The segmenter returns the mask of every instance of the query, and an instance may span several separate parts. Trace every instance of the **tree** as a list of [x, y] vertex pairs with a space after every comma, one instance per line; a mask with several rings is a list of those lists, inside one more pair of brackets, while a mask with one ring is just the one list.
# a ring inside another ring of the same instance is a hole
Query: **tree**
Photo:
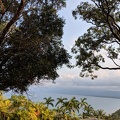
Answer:
[[97, 120], [104, 119], [106, 116], [106, 112], [105, 114], [104, 110], [100, 110], [102, 109], [95, 111], [95, 116], [99, 119]]
[[85, 112], [84, 114], [85, 109], [88, 105], [87, 101], [86, 103], [87, 98], [83, 98], [83, 100], [81, 97], [80, 101], [79, 105], [80, 105], [81, 110], [82, 108], [82, 119], [84, 119], [85, 115], [84, 116]]
[[85, 105], [84, 115], [85, 113], [85, 118], [92, 117], [93, 117], [94, 110], [92, 106], [91, 105], [87, 105], [86, 107]]
[[120, 109], [116, 111], [115, 112], [108, 116], [108, 117], [112, 118], [110, 120], [116, 119], [116, 120], [120, 119]]
[[63, 7], [65, 7], [65, 0], [58, 0], [60, 1], [52, 0], [22, 0], [20, 1], [16, 0], [12, 1], [6, 0], [5, 1], [1, 1], [3, 6], [5, 10], [0, 9], [0, 65], [0, 90], [8, 91], [11, 90], [23, 92], [27, 90], [30, 85], [40, 83], [42, 79], [43, 80], [46, 79], [50, 80], [54, 80], [59, 76], [57, 72], [57, 68], [58, 70], [64, 64], [70, 65], [69, 64], [69, 58], [71, 57], [66, 50], [65, 50], [61, 40], [63, 33], [64, 20], [58, 16], [57, 12]]
[[74, 116], [75, 118], [76, 114], [76, 110], [78, 113], [80, 108], [79, 107], [79, 101], [75, 98], [77, 97], [72, 97], [67, 103], [67, 107], [66, 105], [68, 112], [69, 110], [69, 114]]
[[[59, 97], [61, 98], [57, 98], [57, 102], [55, 106], [61, 107], [64, 107], [64, 105], [68, 99], [66, 98], [65, 98]], [[59, 105], [60, 105], [61, 106], [59, 106]]]
[[5, 100], [2, 93], [1, 95], [0, 93], [0, 120], [8, 120], [10, 116], [10, 106], [11, 104], [9, 100]]
[[[83, 68], [80, 74], [81, 77], [86, 77], [91, 76], [91, 78], [93, 78], [98, 77], [92, 73], [95, 72], [93, 71], [100, 69], [116, 70], [120, 70], [119, 58], [120, 56], [120, 10], [120, 0], [91, 0], [91, 2], [81, 2], [73, 12], [73, 16], [74, 16], [76, 20], [78, 16], [79, 17], [88, 23], [92, 24], [91, 25], [91, 26], [84, 35], [81, 36], [76, 40], [75, 45], [72, 49], [72, 51], [75, 55], [76, 53], [76, 66]], [[103, 64], [110, 60], [113, 64], [114, 65], [104, 66], [107, 64]]]
[[53, 97], [48, 97], [47, 99], [45, 96], [44, 100], [45, 98], [45, 103], [43, 103], [47, 105], [48, 108], [49, 105], [54, 106], [53, 101], [54, 103], [54, 99], [51, 98]]
[[64, 118], [64, 120], [67, 114], [66, 113], [66, 106], [67, 108], [66, 104], [68, 99], [66, 98], [59, 97], [61, 98], [57, 98], [57, 103], [56, 101], [55, 107], [57, 107], [56, 112], [57, 110], [57, 113], [56, 118], [60, 119], [60, 120]]

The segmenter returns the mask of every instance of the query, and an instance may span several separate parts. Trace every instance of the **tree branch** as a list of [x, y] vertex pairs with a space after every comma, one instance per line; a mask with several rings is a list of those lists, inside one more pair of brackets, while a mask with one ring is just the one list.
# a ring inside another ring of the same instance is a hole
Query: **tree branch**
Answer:
[[[108, 10], [107, 8], [107, 12], [103, 9], [105, 8], [101, 8], [103, 12], [103, 14], [104, 12], [107, 17], [106, 22], [107, 22], [109, 27], [111, 31], [115, 37], [116, 38], [120, 41], [120, 35], [119, 37], [120, 32], [120, 28], [116, 23], [114, 18], [112, 18], [114, 17], [110, 15], [110, 13], [109, 6], [107, 0], [105, 0]], [[113, 31], [116, 30], [116, 32]], [[116, 34], [117, 32], [118, 34], [119, 35]], [[110, 18], [112, 19], [109, 19]]]
[[[118, 39], [119, 42], [120, 40], [120, 28], [118, 24], [116, 23], [114, 18], [112, 18], [114, 17], [110, 15], [111, 9], [110, 7], [109, 9], [109, 5], [107, 0], [103, 1], [100, 2], [99, 0], [98, 4], [94, 1], [93, 1], [97, 7], [101, 9], [104, 14], [105, 19], [106, 17], [106, 22], [108, 25], [112, 33], [116, 39]], [[107, 7], [106, 9], [102, 2], [106, 2], [105, 3]], [[113, 4], [113, 6], [114, 6], [114, 5]], [[106, 12], [106, 10], [107, 10], [107, 11]], [[114, 31], [115, 31], [115, 32], [114, 33]]]
[[120, 65], [117, 64], [114, 60], [114, 59], [108, 56], [107, 55], [108, 58], [112, 60], [112, 61], [116, 66], [120, 68]]
[[[115, 22], [114, 18], [110, 15], [107, 13], [106, 12], [107, 18], [106, 22], [107, 22], [110, 29], [112, 33], [115, 37], [116, 38], [120, 41], [120, 35], [119, 37], [120, 32], [118, 28], [119, 28], [119, 27]], [[111, 22], [109, 19], [110, 17], [112, 20]], [[118, 30], [115, 32], [113, 31]], [[117, 32], [118, 34], [119, 35], [116, 34]]]
[[105, 41], [103, 40], [102, 42], [107, 44], [118, 43], [116, 44], [120, 45], [120, 42], [119, 42], [115, 40], [108, 42], [110, 41]]
[[0, 37], [0, 45], [2, 43], [5, 36], [9, 30], [12, 25], [17, 21], [24, 8], [25, 2], [25, 0], [21, 0], [20, 5], [15, 15], [14, 16], [6, 26], [2, 31], [0, 34], [1, 34]]
[[120, 67], [120, 65], [118, 65], [111, 57], [111, 59], [116, 66]]
[[5, 10], [2, 0], [0, 0], [0, 6], [2, 11], [2, 15], [3, 14]]
[[119, 70], [120, 68], [120, 67], [114, 67], [116, 68], [112, 67], [114, 68], [107, 67], [103, 67], [99, 65], [95, 65], [98, 67], [102, 69], [115, 70]]
[[8, 5], [4, 12], [1, 16], [0, 19], [0, 23], [2, 19], [6, 12], [7, 12], [13, 1], [14, 0], [11, 0], [10, 4]]

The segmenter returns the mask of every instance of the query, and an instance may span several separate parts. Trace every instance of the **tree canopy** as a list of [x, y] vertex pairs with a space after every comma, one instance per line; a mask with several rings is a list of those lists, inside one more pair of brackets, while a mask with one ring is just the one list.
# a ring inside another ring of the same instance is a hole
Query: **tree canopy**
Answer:
[[61, 40], [63, 33], [63, 27], [65, 23], [64, 19], [58, 16], [58, 10], [59, 10], [66, 5], [65, 0], [58, 0], [60, 1], [52, 0], [19, 0], [21, 1], [15, 0], [3, 0], [5, 1], [0, 0], [0, 90], [8, 91], [9, 90], [19, 91], [21, 92], [26, 91], [29, 86], [35, 83], [39, 83], [41, 81], [39, 80], [48, 79], [54, 80], [59, 76], [56, 70], [64, 64], [69, 64], [69, 58], [71, 57], [66, 50], [65, 50]]
[[[59, 76], [57, 71], [63, 64], [70, 65], [69, 60], [71, 57], [67, 51], [62, 43], [63, 28], [65, 23], [64, 19], [58, 15], [58, 11], [66, 6], [66, 0], [11, 0], [0, 0], [0, 90], [8, 91], [11, 90], [18, 91], [22, 92], [27, 90], [29, 86], [33, 84], [38, 83], [42, 80], [46, 79], [55, 80]], [[81, 67], [82, 70], [80, 74], [81, 77], [86, 77], [91, 76], [92, 79], [98, 76], [93, 74], [95, 70], [101, 69], [116, 70], [120, 69], [119, 59], [120, 59], [120, 0], [91, 0], [91, 2], [81, 2], [73, 12], [75, 19], [79, 18], [91, 24], [91, 26], [86, 33], [79, 37], [76, 41], [72, 51], [76, 56], [76, 66]], [[105, 64], [108, 60], [114, 63], [107, 66]]]
[[[73, 46], [72, 51], [75, 55], [76, 53], [76, 66], [81, 67], [82, 70], [80, 74], [81, 77], [86, 77], [91, 76], [91, 78], [93, 78], [98, 77], [92, 73], [95, 72], [93, 71], [100, 69], [116, 70], [120, 70], [120, 60], [119, 62], [120, 56], [120, 0], [91, 0], [91, 2], [81, 2], [73, 12], [73, 17], [74, 15], [75, 19], [79, 18], [91, 24], [91, 26], [84, 35], [80, 36], [76, 41], [74, 47]], [[111, 65], [110, 63], [107, 67], [105, 63], [110, 59], [113, 64]]]

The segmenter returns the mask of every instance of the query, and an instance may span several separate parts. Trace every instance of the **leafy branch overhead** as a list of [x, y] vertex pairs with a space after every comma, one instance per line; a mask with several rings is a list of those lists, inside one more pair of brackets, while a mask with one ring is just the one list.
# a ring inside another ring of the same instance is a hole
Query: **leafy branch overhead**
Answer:
[[17, 0], [11, 1], [7, 0], [2, 2], [1, 6], [2, 5], [4, 5], [4, 14], [0, 8], [0, 90], [5, 90], [5, 91], [9, 90], [20, 91], [22, 92], [27, 90], [30, 85], [37, 83], [44, 79], [48, 79], [52, 80], [56, 79], [59, 75], [58, 76], [57, 69], [59, 69], [64, 64], [69, 64], [69, 58], [71, 57], [66, 50], [65, 50], [61, 40], [63, 33], [64, 19], [58, 16], [58, 11], [64, 7], [65, 7], [65, 1], [63, 0], [55, 1], [57, 0], [23, 0], [19, 1]]
[[[120, 61], [119, 63], [120, 55], [120, 1], [118, 0], [90, 0], [92, 1], [91, 3], [87, 2], [81, 2], [73, 12], [73, 17], [74, 15], [75, 19], [79, 18], [91, 24], [91, 26], [84, 35], [80, 36], [76, 41], [74, 47], [73, 46], [72, 51], [75, 55], [76, 53], [76, 66], [81, 67], [82, 69], [80, 76], [82, 77], [86, 76], [86, 77], [90, 76], [93, 78], [98, 77], [92, 73], [94, 72], [94, 71], [99, 69], [118, 70], [120, 69]], [[108, 66], [105, 66], [105, 64], [102, 64], [110, 61], [110, 59], [113, 64]]]

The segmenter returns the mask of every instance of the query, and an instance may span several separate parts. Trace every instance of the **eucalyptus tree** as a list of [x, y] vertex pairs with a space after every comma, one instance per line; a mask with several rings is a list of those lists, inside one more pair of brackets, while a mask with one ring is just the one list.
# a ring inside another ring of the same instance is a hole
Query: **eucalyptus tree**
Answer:
[[[91, 0], [88, 2], [81, 2], [73, 12], [73, 17], [74, 15], [75, 19], [79, 18], [85, 21], [90, 24], [91, 24], [91, 27], [87, 29], [87, 32], [85, 33], [77, 39], [73, 48], [72, 47], [72, 51], [75, 55], [76, 53], [76, 66], [81, 67], [82, 71], [81, 69], [80, 76], [82, 77], [86, 77], [90, 76], [92, 79], [97, 77], [98, 76], [94, 75], [94, 71], [98, 70], [99, 69], [116, 70], [120, 70], [120, 60], [119, 62], [120, 54], [120, 0]], [[108, 65], [106, 64], [108, 60], [112, 63]], [[82, 25], [81, 28], [82, 30]]]
[[30, 85], [40, 83], [42, 79], [43, 80], [47, 79], [50, 80], [54, 80], [59, 76], [57, 72], [57, 71], [63, 64], [67, 64], [69, 67], [69, 58], [72, 57], [68, 54], [67, 50], [65, 50], [61, 40], [63, 33], [63, 29], [65, 22], [63, 18], [59, 17], [58, 12], [59, 10], [63, 8], [66, 4], [65, 0], [58, 0], [60, 1], [52, 0], [19, 0], [21, 1], [15, 0], [4, 0], [2, 1], [0, 0], [1, 4], [0, 5], [0, 57], [0, 90], [8, 91], [11, 90], [23, 92], [27, 90]]

